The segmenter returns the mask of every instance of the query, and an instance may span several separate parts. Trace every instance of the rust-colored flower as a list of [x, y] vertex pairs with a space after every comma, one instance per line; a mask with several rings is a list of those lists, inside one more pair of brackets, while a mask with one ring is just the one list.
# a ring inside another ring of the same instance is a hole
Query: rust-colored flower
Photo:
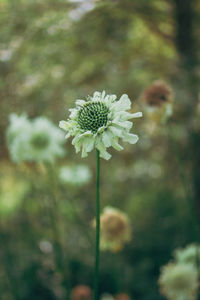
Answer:
[[115, 300], [131, 300], [129, 296], [125, 293], [121, 293], [117, 295], [116, 294]]
[[72, 289], [70, 299], [73, 300], [92, 300], [92, 292], [90, 288], [91, 287], [89, 287], [85, 285], [78, 285]]
[[143, 94], [143, 98], [147, 105], [152, 106], [162, 106], [163, 103], [166, 103], [171, 101], [172, 97], [172, 91], [170, 87], [166, 83], [161, 80], [156, 80], [148, 87], [146, 89]]

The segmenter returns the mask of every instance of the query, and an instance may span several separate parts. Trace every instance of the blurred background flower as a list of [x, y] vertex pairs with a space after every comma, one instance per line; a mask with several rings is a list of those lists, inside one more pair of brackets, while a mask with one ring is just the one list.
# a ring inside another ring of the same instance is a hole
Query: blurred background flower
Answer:
[[146, 114], [149, 120], [148, 119], [147, 125], [150, 132], [159, 131], [161, 125], [165, 124], [168, 119], [172, 116], [173, 110], [173, 96], [171, 87], [163, 81], [161, 80], [155, 80], [151, 85], [146, 88], [141, 96], [141, 100], [143, 101], [143, 107]]
[[60, 181], [64, 184], [68, 184], [76, 187], [77, 186], [88, 184], [92, 177], [92, 174], [90, 168], [86, 165], [82, 164], [78, 164], [80, 165], [63, 166], [60, 168], [59, 173], [59, 177]]
[[119, 293], [121, 294], [116, 295], [115, 300], [131, 300], [129, 296], [128, 295], [124, 293]]
[[70, 299], [73, 300], [92, 300], [92, 292], [90, 288], [88, 286], [84, 285], [78, 285], [72, 289]]
[[105, 207], [100, 217], [101, 225], [100, 224], [101, 231], [101, 235], [100, 246], [101, 250], [104, 250], [119, 251], [123, 248], [124, 244], [128, 242], [130, 240], [131, 234], [131, 229], [128, 217], [127, 215], [118, 209], [111, 207]]
[[179, 248], [174, 251], [174, 255], [175, 259], [178, 263], [193, 264], [196, 268], [199, 258], [200, 260], [200, 246], [197, 244], [192, 244], [188, 245], [184, 248]]
[[166, 296], [169, 300], [179, 299], [188, 300], [193, 300], [197, 299], [198, 283], [198, 278], [197, 271], [193, 265], [189, 264], [175, 264], [171, 263], [163, 267], [159, 281], [159, 282], [161, 286], [161, 290], [162, 294]]
[[10, 151], [11, 157], [15, 162], [27, 161], [38, 162], [48, 162], [53, 163], [55, 159], [64, 155], [63, 140], [64, 136], [60, 130], [50, 121], [44, 117], [39, 117], [33, 120], [28, 120], [25, 115], [19, 116], [12, 114], [10, 117], [10, 124], [7, 130], [7, 136], [8, 146]]

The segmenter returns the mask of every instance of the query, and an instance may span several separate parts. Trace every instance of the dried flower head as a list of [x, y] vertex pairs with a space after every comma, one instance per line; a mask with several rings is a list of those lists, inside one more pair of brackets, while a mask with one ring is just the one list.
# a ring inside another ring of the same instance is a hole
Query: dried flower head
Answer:
[[152, 106], [161, 106], [165, 103], [170, 102], [172, 99], [172, 91], [170, 87], [164, 82], [160, 80], [155, 80], [144, 92], [143, 97], [147, 105]]
[[63, 142], [63, 135], [54, 124], [44, 117], [38, 117], [32, 121], [28, 120], [27, 115], [18, 116], [15, 114], [11, 114], [10, 118], [10, 122], [9, 126], [7, 130], [7, 137], [8, 147], [13, 161], [18, 162], [24, 161], [41, 162], [54, 162], [56, 158], [64, 155]]
[[115, 300], [131, 300], [129, 296], [128, 295], [124, 293], [119, 293], [121, 294], [116, 295]]
[[72, 136], [73, 138], [72, 143], [75, 147], [77, 153], [82, 149], [82, 157], [86, 157], [94, 148], [99, 149], [101, 157], [107, 160], [111, 158], [111, 155], [105, 149], [112, 146], [112, 147], [119, 151], [124, 148], [118, 143], [120, 137], [124, 141], [134, 144], [138, 141], [138, 136], [129, 132], [133, 124], [127, 120], [134, 118], [141, 117], [142, 113], [140, 112], [132, 114], [126, 111], [131, 108], [131, 102], [127, 95], [122, 95], [120, 99], [116, 100], [117, 99], [116, 95], [106, 95], [105, 92], [95, 92], [92, 97], [88, 97], [88, 101], [80, 100], [76, 100], [76, 108], [70, 109], [71, 113], [69, 119], [66, 121], [61, 121], [59, 126], [67, 132], [66, 138]]
[[101, 250], [105, 250], [118, 251], [122, 249], [124, 244], [130, 240], [131, 232], [131, 230], [129, 220], [126, 214], [115, 208], [111, 207], [106, 207], [103, 211], [100, 218], [101, 223], [101, 240], [100, 247], [101, 245]]
[[163, 267], [161, 271], [161, 274], [159, 279], [159, 283], [161, 287], [161, 292], [167, 299], [172, 300], [176, 299], [189, 300], [195, 300], [197, 295], [198, 287], [198, 277], [196, 268], [193, 265], [189, 264], [179, 264], [169, 263], [169, 264]]
[[92, 292], [90, 288], [91, 287], [89, 287], [85, 285], [78, 285], [72, 289], [70, 297], [70, 300], [92, 300]]
[[143, 92], [142, 98], [145, 104], [144, 107], [145, 112], [149, 119], [148, 128], [147, 128], [151, 133], [155, 131], [159, 124], [164, 124], [172, 114], [172, 90], [167, 84], [160, 80], [158, 80], [154, 82]]

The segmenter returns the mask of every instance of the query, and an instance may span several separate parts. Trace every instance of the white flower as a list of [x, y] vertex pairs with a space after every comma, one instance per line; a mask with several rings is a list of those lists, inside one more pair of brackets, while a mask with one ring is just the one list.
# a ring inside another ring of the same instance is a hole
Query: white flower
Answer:
[[32, 122], [31, 131], [31, 135], [29, 136], [30, 150], [30, 160], [40, 162], [54, 162], [57, 157], [62, 157], [64, 154], [64, 149], [62, 148], [63, 142], [63, 136], [61, 132], [56, 128], [54, 124], [44, 117], [38, 117]]
[[10, 123], [8, 128], [7, 131], [7, 138], [9, 143], [12, 143], [14, 139], [20, 135], [23, 131], [23, 134], [27, 133], [28, 135], [30, 127], [30, 123], [28, 119], [26, 114], [19, 116], [13, 113], [13, 114], [10, 115], [9, 118]]
[[98, 149], [101, 157], [107, 160], [112, 156], [105, 149], [112, 146], [112, 147], [119, 151], [124, 148], [118, 143], [120, 138], [125, 142], [128, 142], [134, 145], [138, 140], [138, 136], [129, 132], [133, 124], [128, 120], [134, 118], [141, 117], [142, 113], [140, 112], [132, 114], [126, 111], [131, 108], [131, 101], [125, 93], [118, 101], [116, 95], [106, 95], [104, 90], [102, 93], [98, 92], [94, 93], [93, 97], [88, 97], [88, 101], [82, 100], [76, 100], [76, 108], [70, 110], [71, 114], [68, 120], [60, 122], [59, 126], [67, 132], [66, 138], [72, 136], [73, 138], [72, 143], [75, 147], [77, 153], [82, 149], [82, 157], [86, 157], [94, 148]]
[[199, 245], [191, 244], [189, 245], [183, 249], [182, 248], [178, 249], [175, 250], [174, 255], [177, 262], [182, 263], [189, 263], [194, 265], [195, 266], [196, 266], [197, 260], [197, 256], [198, 254], [198, 259], [200, 259], [200, 247]]
[[165, 295], [167, 299], [172, 300], [178, 299], [185, 300], [195, 300], [197, 296], [198, 286], [198, 277], [196, 268], [191, 264], [179, 264], [169, 263], [169, 264], [163, 267], [161, 273], [161, 275], [159, 279], [159, 283], [161, 287], [161, 291], [163, 295]]
[[27, 115], [18, 116], [15, 114], [11, 114], [10, 118], [10, 122], [9, 126], [7, 130], [7, 140], [10, 153], [13, 161], [18, 162], [25, 161], [48, 162], [54, 162], [57, 157], [61, 157], [64, 153], [64, 149], [62, 148], [63, 142], [63, 134], [56, 128], [54, 124], [44, 117], [39, 117], [32, 121], [28, 120]]
[[14, 162], [18, 162], [28, 160], [29, 156], [29, 147], [28, 143], [29, 137], [31, 133], [31, 124], [26, 115], [24, 114], [20, 116], [19, 116], [15, 114], [11, 114], [9, 117], [9, 126], [6, 133], [8, 146], [11, 157]]
[[64, 166], [60, 168], [59, 177], [59, 178], [62, 183], [66, 183], [74, 186], [87, 184], [91, 179], [92, 176], [91, 171], [86, 165], [75, 165], [73, 166]]

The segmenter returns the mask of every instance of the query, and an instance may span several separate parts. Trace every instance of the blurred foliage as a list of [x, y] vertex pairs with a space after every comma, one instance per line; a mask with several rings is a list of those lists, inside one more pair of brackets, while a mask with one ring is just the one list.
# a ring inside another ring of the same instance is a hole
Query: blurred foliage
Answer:
[[[0, 277], [0, 292], [2, 300], [61, 300], [68, 299], [68, 293], [76, 284], [93, 285], [94, 230], [91, 224], [95, 214], [94, 190], [95, 176], [86, 186], [73, 186], [59, 182], [59, 173], [60, 167], [83, 162], [68, 141], [66, 145], [67, 154], [64, 159], [60, 160], [51, 168], [46, 164], [24, 163], [17, 164], [12, 163], [8, 153], [5, 131], [8, 125], [8, 118], [11, 113], [20, 114], [26, 112], [30, 118], [41, 116], [49, 117], [56, 124], [67, 117], [67, 111], [73, 104], [75, 99], [81, 99], [96, 90], [117, 94], [127, 93], [133, 101], [133, 111], [142, 110], [141, 95], [146, 87], [158, 79], [166, 81], [171, 85], [174, 95], [174, 115], [166, 125], [158, 128], [157, 134], [151, 134], [148, 129], [149, 125], [147, 117], [135, 121], [135, 130], [141, 138], [135, 146], [127, 145], [122, 153], [112, 152], [113, 158], [108, 162], [102, 161], [101, 198], [102, 210], [106, 205], [116, 207], [127, 213], [132, 226], [132, 241], [120, 252], [115, 254], [107, 252], [101, 254], [101, 267], [100, 292], [111, 294], [126, 293], [130, 295], [132, 300], [158, 300], [165, 299], [159, 294], [158, 279], [161, 266], [168, 262], [174, 249], [197, 240], [194, 205], [199, 218], [200, 207], [199, 174], [200, 167], [199, 152], [200, 143], [198, 106], [199, 70], [198, 62], [200, 6], [199, 1], [179, 0], [102, 0], [72, 1], [62, 0], [0, 0], [0, 97], [1, 101], [0, 136], [1, 145], [0, 154], [1, 159], [0, 180], [0, 258], [1, 262]], [[83, 160], [95, 174], [95, 153]]]

